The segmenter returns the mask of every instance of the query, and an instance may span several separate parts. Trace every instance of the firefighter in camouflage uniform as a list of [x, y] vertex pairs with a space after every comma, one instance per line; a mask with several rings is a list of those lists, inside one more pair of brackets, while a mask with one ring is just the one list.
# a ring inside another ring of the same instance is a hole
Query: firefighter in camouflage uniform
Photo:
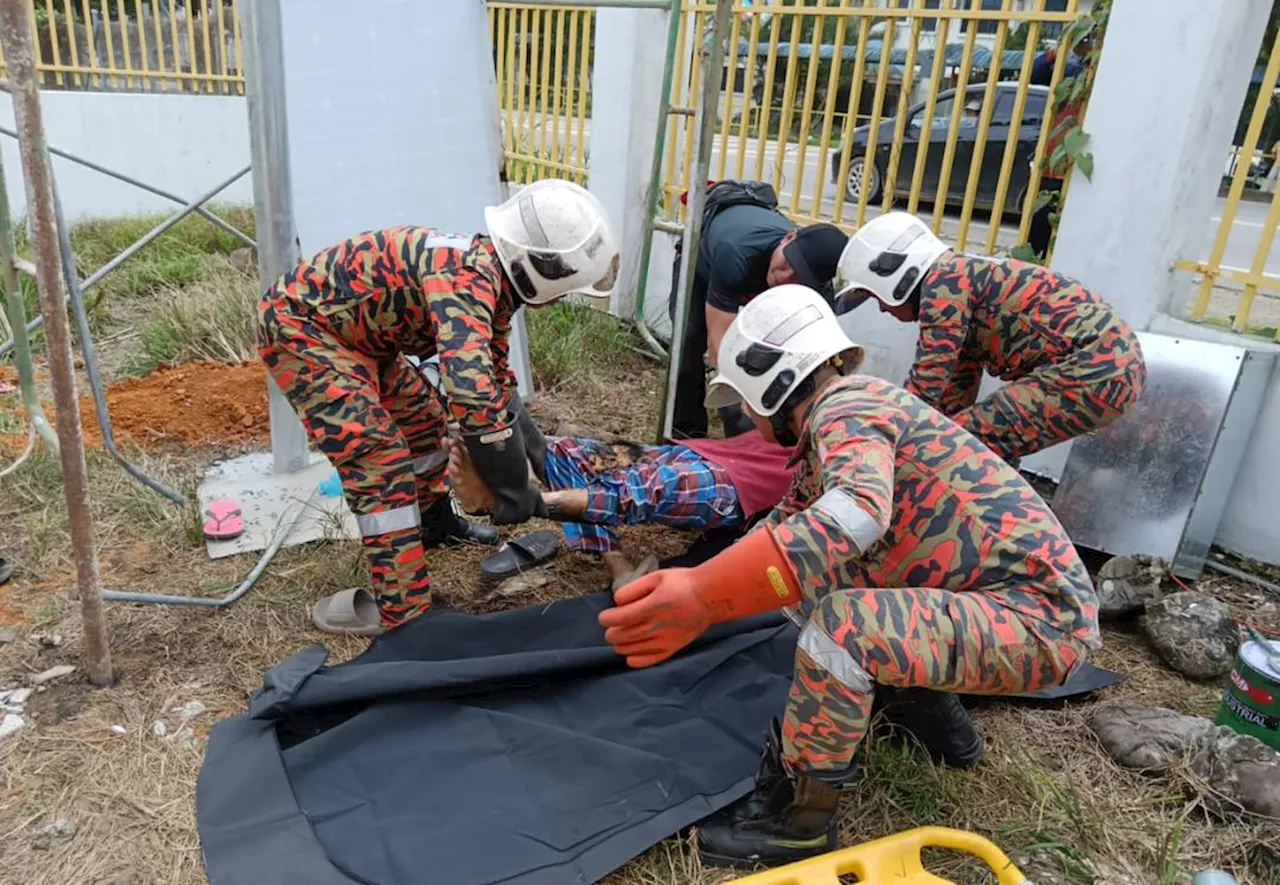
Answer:
[[849, 372], [845, 355], [855, 348], [820, 295], [801, 286], [780, 286], [744, 306], [722, 344], [708, 406], [740, 400], [765, 436], [796, 446], [797, 475], [780, 505], [746, 537], [699, 567], [656, 571], [616, 591], [615, 606], [599, 615], [607, 639], [632, 667], [652, 666], [679, 651], [712, 624], [785, 607], [800, 626], [791, 692], [782, 721], [768, 736], [754, 794], [699, 824], [700, 850], [710, 862], [736, 864], [788, 862], [836, 848], [835, 817], [839, 789], [853, 779], [855, 750], [866, 734], [875, 695], [908, 689], [914, 706], [931, 711], [939, 727], [951, 729], [952, 755], [965, 765], [976, 761], [982, 745], [952, 692], [998, 695], [1058, 686], [1099, 641], [1096, 596], [1087, 573], [1059, 522], [1021, 476], [967, 431], [894, 384]]
[[[474, 463], [495, 493], [494, 524], [521, 522], [539, 513], [542, 498], [530, 481], [530, 462], [537, 472], [546, 443], [520, 402], [507, 356], [513, 313], [523, 305], [547, 304], [574, 290], [607, 294], [616, 276], [619, 252], [603, 208], [593, 196], [573, 183], [548, 180], [534, 183], [500, 206], [485, 209], [489, 235], [456, 236], [421, 227], [399, 227], [361, 234], [329, 248], [291, 270], [265, 293], [259, 309], [259, 350], [270, 373], [299, 414], [314, 444], [337, 468], [348, 505], [356, 517], [370, 569], [372, 590], [350, 589], [318, 601], [312, 612], [317, 627], [334, 632], [375, 634], [417, 616], [429, 608], [431, 580], [424, 548], [454, 541], [496, 543], [497, 531], [461, 520], [452, 510], [444, 480], [447, 458], [441, 444], [450, 423], [457, 425]], [[428, 385], [408, 357], [439, 357], [441, 390]]]
[[[917, 356], [905, 388], [954, 419], [1012, 464], [1026, 455], [1107, 426], [1132, 407], [1145, 386], [1146, 370], [1139, 343], [1132, 329], [1109, 304], [1081, 284], [1044, 267], [1013, 260], [1001, 261], [951, 252], [918, 218], [898, 211], [873, 218], [852, 236], [838, 264], [837, 313], [847, 312], [873, 295], [882, 310], [905, 322], [919, 321]], [[984, 370], [1008, 383], [979, 403], [976, 399]]]

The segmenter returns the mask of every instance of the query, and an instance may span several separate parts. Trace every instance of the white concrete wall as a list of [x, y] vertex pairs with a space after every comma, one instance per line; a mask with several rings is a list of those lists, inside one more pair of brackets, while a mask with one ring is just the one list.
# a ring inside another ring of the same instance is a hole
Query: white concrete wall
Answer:
[[[42, 91], [41, 95], [47, 143], [190, 200], [250, 163], [246, 107], [242, 97]], [[175, 210], [178, 204], [55, 156], [54, 167], [65, 210], [70, 220]], [[25, 214], [25, 189], [15, 140], [0, 134], [8, 193], [15, 218]], [[251, 177], [247, 175], [214, 199], [221, 202], [252, 203]], [[11, 99], [0, 94], [0, 125], [13, 132], [14, 128]]]

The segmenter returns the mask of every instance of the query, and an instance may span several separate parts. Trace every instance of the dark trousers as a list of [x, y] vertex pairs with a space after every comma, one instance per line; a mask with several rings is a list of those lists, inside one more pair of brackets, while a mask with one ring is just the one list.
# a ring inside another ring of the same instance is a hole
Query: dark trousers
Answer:
[[[705, 303], [708, 283], [701, 275], [695, 275], [688, 325], [685, 332], [679, 371], [677, 376], [672, 438], [705, 438], [708, 433], [708, 416], [704, 401], [706, 393], [706, 372], [705, 357], [708, 333], [706, 324]], [[724, 425], [726, 437], [736, 436], [753, 428], [753, 424], [737, 405], [719, 409], [718, 413]], [[673, 267], [673, 279], [669, 302], [669, 313], [674, 329], [676, 301], [682, 257], [678, 252]]]
[[1034, 214], [1028, 232], [1028, 242], [1038, 256], [1042, 259], [1046, 258], [1052, 243], [1054, 228], [1051, 216], [1061, 211], [1060, 196], [1064, 180], [1056, 178], [1044, 178], [1039, 185], [1042, 192], [1050, 192], [1054, 195]]

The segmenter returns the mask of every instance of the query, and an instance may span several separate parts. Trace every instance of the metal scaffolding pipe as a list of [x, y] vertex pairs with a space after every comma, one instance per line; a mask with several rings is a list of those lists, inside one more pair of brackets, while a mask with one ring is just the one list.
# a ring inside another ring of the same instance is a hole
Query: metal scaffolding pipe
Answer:
[[[88, 277], [80, 286], [82, 292], [87, 290], [121, 265], [139, 251], [175, 225], [201, 205], [242, 177], [250, 172], [250, 167], [246, 166], [213, 188], [194, 200], [184, 205], [180, 211], [154, 227], [140, 238]], [[43, 324], [44, 318], [39, 316], [26, 325], [27, 333], [33, 332]], [[0, 346], [0, 357], [6, 356], [15, 343], [11, 340]]]
[[18, 274], [19, 264], [13, 232], [3, 163], [0, 159], [0, 265], [5, 291], [5, 309], [13, 334], [12, 340], [21, 396], [31, 429], [55, 455], [60, 451], [56, 432], [45, 415], [41, 405], [35, 379], [33, 358], [25, 326], [26, 316], [20, 281]]
[[[179, 205], [187, 203], [186, 198], [174, 194], [130, 176], [53, 146], [48, 146], [49, 153], [110, 177], [119, 180], [166, 199]], [[255, 241], [233, 225], [200, 206], [194, 212], [251, 247], [256, 247]], [[17, 140], [18, 136], [16, 132], [0, 125], [0, 133]]]
[[64, 306], [65, 302], [54, 213], [50, 164], [46, 149], [32, 42], [33, 24], [29, 0], [0, 0], [0, 37], [12, 91], [13, 110], [18, 130], [24, 136], [19, 142], [32, 230], [41, 312], [47, 324], [45, 339], [54, 392], [64, 489], [79, 590], [86, 667], [91, 683], [101, 686], [111, 683], [113, 674], [104, 621], [99, 568], [96, 556], [80, 411], [76, 391], [71, 340]]
[[674, 422], [675, 392], [691, 305], [696, 263], [701, 235], [700, 221], [705, 203], [713, 142], [718, 119], [720, 87], [729, 27], [731, 22], [733, 0], [716, 0], [715, 14], [702, 75], [702, 89], [697, 109], [696, 161], [691, 174], [681, 270], [674, 313], [668, 372], [662, 388], [664, 406], [660, 438], [670, 438]]
[[57, 227], [58, 243], [62, 270], [69, 297], [69, 301], [77, 326], [86, 374], [94, 401], [96, 413], [107, 451], [130, 475], [180, 506], [186, 506], [190, 503], [186, 496], [150, 476], [123, 456], [117, 448], [94, 344], [87, 311], [82, 295], [82, 287], [77, 274], [69, 233], [65, 220], [55, 178], [50, 169], [50, 181], [55, 222]]

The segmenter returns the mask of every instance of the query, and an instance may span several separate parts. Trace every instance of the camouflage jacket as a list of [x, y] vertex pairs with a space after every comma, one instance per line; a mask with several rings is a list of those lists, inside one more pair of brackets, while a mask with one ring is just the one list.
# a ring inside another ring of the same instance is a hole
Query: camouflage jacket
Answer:
[[506, 403], [517, 388], [509, 363], [510, 321], [519, 304], [487, 236], [456, 236], [421, 227], [398, 227], [360, 234], [328, 248], [284, 275], [272, 288], [276, 308], [305, 313], [360, 354], [380, 361], [401, 354], [440, 358], [441, 380], [451, 418], [466, 432], [477, 432], [507, 423]]
[[828, 383], [811, 405], [796, 455], [799, 466], [787, 495], [762, 524], [771, 527], [803, 588], [805, 609], [830, 592], [858, 588], [937, 588], [960, 592], [982, 592], [1024, 616], [1033, 630], [1048, 640], [1068, 633], [1090, 645], [1098, 644], [1097, 603], [1092, 582], [1062, 526], [1027, 481], [969, 433], [896, 385], [867, 376], [854, 375]]
[[[1140, 350], [1132, 329], [1107, 302], [1082, 285], [1044, 267], [1015, 260], [1000, 261], [948, 252], [922, 281], [919, 315], [920, 330], [916, 358], [905, 386], [907, 390], [949, 415], [974, 403], [984, 370], [1003, 380], [1016, 380], [1093, 345], [1140, 358]], [[1128, 339], [1125, 347], [1112, 347], [1116, 339]]]

